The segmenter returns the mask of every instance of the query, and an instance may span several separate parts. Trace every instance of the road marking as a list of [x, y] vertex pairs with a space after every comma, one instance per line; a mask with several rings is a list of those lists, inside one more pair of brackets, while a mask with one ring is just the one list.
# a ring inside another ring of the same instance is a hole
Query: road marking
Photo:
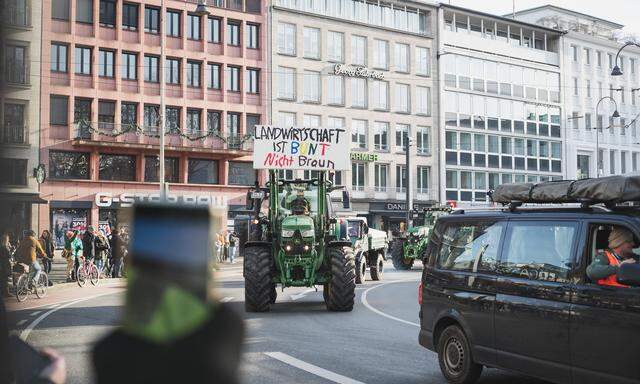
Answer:
[[314, 289], [307, 289], [301, 293], [292, 295], [290, 295], [291, 300], [295, 301], [303, 297], [309, 293], [317, 291]]
[[41, 322], [47, 317], [58, 310], [72, 305], [81, 302], [86, 301], [103, 296], [119, 293], [121, 292], [108, 292], [100, 294], [91, 296], [79, 299], [65, 303], [49, 310], [38, 317], [21, 332], [20, 338], [26, 341], [30, 334], [37, 325]]
[[221, 299], [221, 300], [219, 301], [224, 303], [232, 301], [235, 298], [233, 297], [225, 297]]
[[418, 281], [419, 279], [412, 278], [414, 279], [406, 279], [386, 282], [372, 287], [364, 291], [361, 296], [361, 300], [362, 304], [370, 310], [380, 315], [385, 317], [399, 322], [417, 327], [420, 327], [420, 324], [408, 321], [385, 313], [375, 308], [367, 302], [367, 293], [376, 288], [390, 284], [407, 282], [414, 281]]
[[36, 311], [34, 312], [33, 312], [29, 315], [31, 316], [35, 316], [41, 313], [43, 311]]
[[264, 352], [264, 354], [272, 358], [320, 377], [336, 383], [345, 384], [365, 384], [363, 383], [327, 370], [295, 358], [284, 353], [280, 352]]
[[25, 324], [27, 321], [27, 319], [23, 319], [17, 322], [17, 326], [21, 326]]

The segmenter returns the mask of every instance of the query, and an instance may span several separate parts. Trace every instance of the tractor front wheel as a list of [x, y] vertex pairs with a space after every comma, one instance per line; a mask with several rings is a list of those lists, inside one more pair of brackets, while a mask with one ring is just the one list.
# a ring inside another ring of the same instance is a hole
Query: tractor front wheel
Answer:
[[412, 268], [413, 262], [412, 258], [409, 262], [405, 261], [404, 257], [403, 244], [402, 240], [399, 239], [392, 242], [390, 249], [393, 264], [395, 269], [400, 270], [408, 270]]
[[245, 284], [245, 310], [248, 312], [266, 312], [270, 310], [270, 306], [274, 300], [273, 293], [275, 292], [275, 288], [272, 282], [272, 270], [273, 260], [270, 252], [268, 248], [257, 246], [250, 246], [245, 248], [244, 262], [245, 274], [244, 272]]
[[351, 248], [347, 247], [332, 247], [327, 249], [331, 271], [331, 279], [325, 287], [326, 292], [325, 301], [328, 310], [345, 312], [353, 310], [355, 296], [356, 278], [356, 270], [354, 254]]
[[356, 266], [356, 284], [361, 284], [365, 282], [366, 280], [366, 256], [365, 254], [361, 254], [359, 258], [360, 259], [357, 259], [355, 264]]
[[371, 264], [370, 269], [370, 273], [372, 280], [376, 281], [382, 279], [384, 271], [384, 259], [383, 254], [379, 253], [378, 252], [377, 257], [377, 258], [374, 263]]

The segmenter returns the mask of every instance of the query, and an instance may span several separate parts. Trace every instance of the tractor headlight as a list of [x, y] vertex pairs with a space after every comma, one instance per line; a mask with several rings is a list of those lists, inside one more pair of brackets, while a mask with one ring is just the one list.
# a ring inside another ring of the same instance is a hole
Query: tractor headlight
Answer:
[[303, 251], [309, 251], [310, 248], [309, 245], [304, 245], [303, 249], [305, 250]]
[[302, 237], [312, 237], [316, 234], [315, 233], [313, 229], [310, 230], [302, 231], [301, 234]]
[[293, 237], [294, 233], [294, 231], [292, 230], [283, 230], [281, 231], [282, 237]]
[[289, 244], [288, 243], [285, 247], [285, 251], [290, 252], [292, 250], [292, 246]]

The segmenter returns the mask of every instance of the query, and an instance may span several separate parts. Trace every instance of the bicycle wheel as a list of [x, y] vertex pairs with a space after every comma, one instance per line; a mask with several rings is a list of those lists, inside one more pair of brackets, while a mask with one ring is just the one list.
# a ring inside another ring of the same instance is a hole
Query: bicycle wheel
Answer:
[[80, 287], [82, 287], [86, 284], [87, 274], [86, 270], [84, 266], [85, 265], [81, 265], [76, 269], [76, 274], [77, 282]]
[[100, 276], [98, 269], [95, 265], [91, 264], [89, 268], [89, 276], [91, 284], [95, 286], [98, 284], [99, 280], [99, 274]]
[[23, 273], [18, 279], [15, 289], [16, 297], [19, 303], [27, 299], [29, 293], [28, 282], [29, 278], [28, 277], [28, 273]]
[[41, 272], [41, 273], [36, 284], [35, 289], [36, 296], [39, 298], [43, 298], [46, 296], [48, 288], [48, 277], [46, 273], [45, 272]]

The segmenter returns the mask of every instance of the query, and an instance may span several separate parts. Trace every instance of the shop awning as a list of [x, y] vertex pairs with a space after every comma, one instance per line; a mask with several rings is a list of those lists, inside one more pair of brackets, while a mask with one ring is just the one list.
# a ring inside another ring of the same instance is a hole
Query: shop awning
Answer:
[[14, 202], [19, 202], [37, 204], [48, 204], [48, 201], [41, 198], [38, 193], [0, 193], [0, 201], [11, 203]]

